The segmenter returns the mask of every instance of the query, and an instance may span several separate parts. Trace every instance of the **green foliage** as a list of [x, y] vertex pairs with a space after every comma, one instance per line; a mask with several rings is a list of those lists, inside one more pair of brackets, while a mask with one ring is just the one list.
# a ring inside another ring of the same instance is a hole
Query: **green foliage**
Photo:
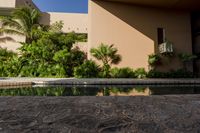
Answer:
[[184, 53], [182, 53], [178, 55], [181, 61], [183, 62], [192, 61], [198, 57], [195, 55]]
[[138, 78], [145, 78], [147, 75], [147, 73], [144, 68], [139, 68], [135, 70], [135, 76]]
[[80, 42], [87, 42], [87, 34], [81, 33], [83, 34], [78, 34], [77, 37], [77, 41]]
[[19, 74], [20, 64], [19, 60], [18, 59], [17, 54], [11, 51], [9, 51], [6, 49], [0, 48], [0, 77], [13, 77], [18, 75]]
[[[11, 16], [2, 16], [1, 15], [0, 20], [2, 23], [2, 27], [0, 29], [0, 34], [2, 33], [13, 34], [22, 35], [26, 36], [26, 42], [31, 42], [33, 40], [32, 31], [36, 29], [39, 27], [39, 23], [40, 13], [36, 9], [32, 9], [28, 7], [19, 7], [21, 8], [16, 8], [11, 14]], [[1, 38], [1, 40], [5, 39], [9, 39], [7, 38]]]
[[168, 77], [167, 73], [165, 73], [153, 70], [150, 70], [148, 73], [147, 77], [150, 78], [167, 78]]
[[52, 24], [49, 28], [49, 31], [52, 32], [57, 33], [61, 33], [62, 31], [63, 25], [64, 25], [63, 21], [56, 21], [56, 22]]
[[193, 78], [193, 76], [194, 78], [193, 73], [186, 71], [183, 69], [179, 69], [177, 70], [173, 70], [169, 72], [161, 72], [153, 70], [149, 71], [147, 77], [150, 78]]
[[149, 57], [148, 62], [150, 66], [154, 66], [158, 64], [159, 64], [161, 59], [159, 55], [155, 54], [153, 54], [149, 55]]
[[36, 41], [32, 41], [32, 43], [23, 43], [21, 49], [20, 47], [21, 55], [19, 59], [20, 59], [22, 66], [21, 65], [20, 75], [18, 76], [43, 77], [69, 77], [73, 76], [73, 68], [83, 63], [85, 59], [85, 54], [81, 51], [78, 49], [72, 49], [73, 44], [75, 43], [76, 35], [77, 34], [72, 33], [66, 34], [49, 32], [41, 31], [37, 31], [41, 34], [38, 35], [38, 39]]
[[102, 43], [98, 48], [92, 48], [90, 51], [92, 55], [93, 56], [98, 60], [102, 62], [103, 64], [102, 70], [103, 69], [101, 76], [102, 74], [102, 77], [110, 77], [109, 72], [110, 74], [110, 69], [112, 64], [118, 64], [121, 60], [121, 56], [118, 54], [116, 53], [118, 52], [117, 48], [114, 48], [114, 45], [106, 45]]
[[125, 68], [112, 68], [110, 72], [111, 77], [114, 78], [136, 78], [135, 74], [133, 70], [133, 69], [127, 67]]
[[93, 61], [90, 60], [86, 61], [81, 65], [77, 67], [75, 67], [74, 72], [74, 76], [78, 78], [97, 78], [98, 76], [99, 71], [100, 69], [98, 65], [95, 65], [97, 64]]

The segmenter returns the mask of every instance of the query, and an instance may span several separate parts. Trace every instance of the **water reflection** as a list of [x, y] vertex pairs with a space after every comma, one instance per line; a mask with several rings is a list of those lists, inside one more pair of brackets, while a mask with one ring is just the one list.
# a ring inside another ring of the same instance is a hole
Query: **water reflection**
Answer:
[[0, 91], [0, 96], [139, 96], [160, 95], [181, 94], [200, 94], [200, 86], [48, 86], [46, 87], [31, 87], [11, 88], [1, 88]]

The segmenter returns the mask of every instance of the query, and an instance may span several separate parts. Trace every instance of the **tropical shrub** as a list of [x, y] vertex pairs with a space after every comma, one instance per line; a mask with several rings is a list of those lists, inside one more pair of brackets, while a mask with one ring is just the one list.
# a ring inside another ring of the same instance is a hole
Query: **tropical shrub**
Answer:
[[168, 78], [168, 74], [166, 73], [153, 70], [150, 70], [147, 75], [148, 78]]
[[185, 69], [179, 69], [177, 70], [172, 70], [169, 72], [161, 72], [153, 70], [149, 71], [147, 77], [150, 78], [191, 78], [195, 77], [192, 75], [194, 74], [188, 71], [183, 70]]
[[160, 56], [156, 54], [152, 54], [150, 55], [149, 56], [148, 61], [149, 65], [153, 67], [159, 64], [160, 64], [160, 60], [161, 60]]
[[182, 53], [178, 55], [181, 61], [184, 62], [191, 61], [197, 58], [197, 56], [195, 55], [184, 53]]
[[22, 64], [21, 70], [20, 72], [20, 76], [42, 77], [69, 77], [73, 76], [73, 68], [82, 64], [86, 58], [84, 52], [83, 52], [78, 49], [74, 49], [72, 48], [76, 38], [76, 34], [72, 33], [64, 34], [61, 33], [45, 32], [43, 30], [36, 41], [32, 41], [32, 43], [23, 43], [21, 48], [20, 49], [21, 53], [20, 60]]
[[10, 77], [17, 76], [19, 73], [20, 67], [20, 63], [18, 59], [17, 54], [11, 51], [9, 51], [6, 49], [0, 47], [0, 76], [3, 77]]
[[114, 64], [118, 64], [121, 60], [121, 56], [118, 54], [116, 53], [118, 52], [117, 48], [114, 48], [114, 45], [107, 45], [102, 43], [99, 47], [95, 48], [92, 48], [90, 51], [93, 57], [94, 57], [98, 60], [102, 62], [103, 66], [102, 67], [102, 72], [101, 76], [104, 77], [110, 77], [109, 72], [110, 74], [111, 65]]
[[118, 68], [114, 67], [116, 68], [112, 68], [110, 72], [111, 77], [114, 78], [136, 78], [135, 74], [133, 70], [133, 69], [127, 67], [125, 68]]
[[145, 78], [147, 75], [147, 73], [144, 68], [139, 68], [135, 70], [135, 76], [138, 78]]
[[[0, 16], [0, 20], [2, 24], [1, 28], [0, 29], [0, 34], [3, 33], [11, 34], [22, 35], [26, 37], [26, 42], [29, 43], [33, 40], [33, 36], [32, 31], [33, 31], [39, 27], [40, 27], [39, 22], [40, 17], [41, 15], [37, 9], [32, 9], [28, 7], [19, 7], [21, 8], [16, 8], [11, 14], [10, 16]], [[8, 39], [6, 36], [6, 38], [2, 37], [4, 38], [0, 38], [1, 40], [4, 39]], [[10, 39], [12, 38], [8, 38]]]
[[89, 61], [86, 61], [81, 65], [74, 68], [74, 76], [78, 78], [97, 78], [100, 70], [99, 66], [93, 61], [91, 60], [87, 60]]

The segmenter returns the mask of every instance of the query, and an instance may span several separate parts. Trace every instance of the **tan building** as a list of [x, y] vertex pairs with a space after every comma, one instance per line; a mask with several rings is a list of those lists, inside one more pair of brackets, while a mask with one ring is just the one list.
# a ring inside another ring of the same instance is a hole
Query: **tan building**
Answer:
[[[97, 47], [100, 43], [113, 44], [118, 48], [119, 52], [122, 56], [122, 62], [117, 66], [122, 67], [131, 67], [135, 69], [142, 67], [147, 70], [149, 69], [148, 60], [148, 55], [153, 54], [169, 53], [173, 51], [174, 57], [169, 58], [163, 55], [162, 63], [156, 68], [159, 70], [166, 71], [178, 69], [184, 67], [177, 55], [181, 53], [194, 54], [200, 54], [200, 38], [199, 34], [200, 24], [200, 16], [198, 11], [200, 10], [200, 1], [196, 0], [89, 0], [89, 10], [87, 14], [50, 13], [44, 13], [40, 23], [47, 24], [51, 24], [56, 21], [62, 20], [64, 24], [63, 32], [67, 32], [74, 31], [78, 33], [88, 33], [88, 54], [90, 48]], [[0, 12], [5, 13], [9, 9], [14, 8], [20, 5], [26, 4], [35, 8], [34, 4], [30, 4], [25, 0], [0, 0]], [[200, 60], [195, 60], [194, 65], [190, 64], [189, 69], [192, 71], [194, 67], [194, 72], [200, 74]], [[170, 50], [167, 46], [166, 40], [170, 42]], [[15, 49], [13, 44], [11, 48]], [[27, 1], [31, 3], [31, 0]], [[89, 53], [89, 58], [91, 58]]]
[[[148, 71], [148, 55], [155, 53], [160, 53], [159, 49], [160, 45], [165, 42], [165, 40], [172, 42], [173, 46], [173, 53], [177, 56], [169, 59], [164, 58], [163, 62], [157, 69], [164, 71], [169, 70], [175, 70], [182, 67], [182, 64], [178, 58], [177, 55], [181, 53], [185, 53], [192, 54], [193, 50], [192, 40], [191, 17], [191, 11], [195, 11], [200, 9], [200, 1], [192, 0], [126, 0], [89, 0], [89, 47], [97, 47], [100, 43], [113, 44], [118, 48], [119, 52], [122, 56], [122, 62], [118, 65], [121, 67], [129, 67], [136, 68], [143, 67]], [[192, 64], [189, 69], [192, 70]]]
[[[50, 25], [56, 22], [57, 21], [63, 21], [64, 25], [63, 26], [63, 32], [67, 33], [72, 32], [88, 34], [88, 14], [69, 13], [65, 13], [49, 12], [41, 12], [42, 15], [41, 18], [40, 22], [41, 24]], [[0, 15], [9, 15], [12, 10], [18, 7], [25, 6], [29, 6], [30, 8], [34, 8], [40, 11], [37, 7], [32, 1], [33, 0], [0, 0]], [[25, 41], [25, 37], [24, 36], [12, 35], [8, 35], [15, 39], [16, 42], [10, 41], [4, 42], [0, 42], [0, 46], [8, 49], [11, 50], [15, 51], [21, 46], [19, 42], [23, 42]], [[80, 42], [75, 45], [78, 46], [82, 49], [82, 50], [87, 51], [87, 42]]]

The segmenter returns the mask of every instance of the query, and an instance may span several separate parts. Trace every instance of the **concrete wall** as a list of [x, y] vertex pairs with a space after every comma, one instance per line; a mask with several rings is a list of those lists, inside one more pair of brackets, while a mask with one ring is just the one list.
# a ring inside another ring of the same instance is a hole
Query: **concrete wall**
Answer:
[[37, 6], [31, 1], [33, 0], [16, 0], [16, 7], [26, 6], [32, 8], [32, 9], [36, 9], [39, 10]]
[[[191, 32], [190, 16], [189, 12], [170, 10], [156, 9], [152, 8], [142, 7], [114, 2], [110, 2], [91, 0], [89, 3], [89, 48], [93, 47], [97, 47], [100, 43], [113, 44], [118, 48], [119, 52], [122, 56], [122, 61], [119, 65], [119, 67], [130, 67], [134, 68], [143, 67], [148, 69], [148, 55], [154, 53], [157, 49], [157, 28], [161, 27], [165, 28], [166, 32], [166, 36], [168, 40], [174, 43], [175, 53], [179, 53], [183, 52], [192, 53]], [[163, 70], [176, 69], [182, 66], [181, 65], [177, 58], [170, 61], [159, 69]]]
[[16, 2], [16, 0], [0, 0], [0, 8], [15, 8]]
[[19, 52], [18, 51], [17, 49], [21, 46], [20, 42], [25, 42], [25, 37], [24, 36], [12, 35], [5, 35], [3, 36], [8, 36], [13, 38], [15, 40], [11, 41], [0, 42], [0, 47], [4, 48], [8, 48], [6, 49], [11, 50], [15, 52]]
[[73, 31], [77, 33], [88, 33], [88, 14], [69, 13], [59, 13], [53, 12], [49, 12], [47, 13], [43, 13], [43, 15], [41, 19], [41, 23], [47, 25], [54, 23], [57, 21], [63, 21], [64, 24], [63, 31], [64, 32], [68, 33], [69, 32]]

